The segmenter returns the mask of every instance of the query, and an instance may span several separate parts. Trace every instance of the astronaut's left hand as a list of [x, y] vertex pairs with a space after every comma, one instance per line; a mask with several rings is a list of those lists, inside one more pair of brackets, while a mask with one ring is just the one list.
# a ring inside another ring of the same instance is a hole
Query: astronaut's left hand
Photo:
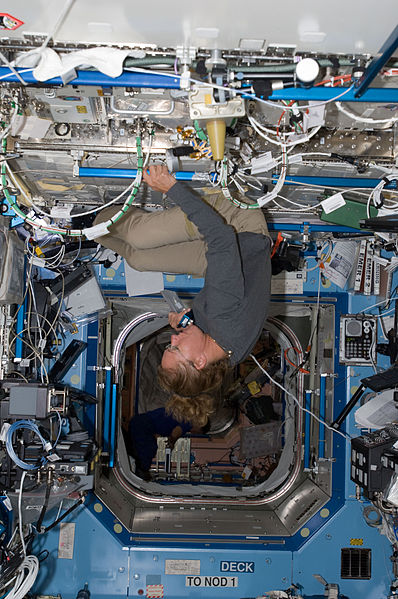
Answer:
[[190, 311], [190, 308], [186, 308], [180, 312], [170, 312], [168, 316], [169, 323], [172, 328], [176, 330], [181, 330], [181, 327], [178, 326], [180, 322], [183, 315]]

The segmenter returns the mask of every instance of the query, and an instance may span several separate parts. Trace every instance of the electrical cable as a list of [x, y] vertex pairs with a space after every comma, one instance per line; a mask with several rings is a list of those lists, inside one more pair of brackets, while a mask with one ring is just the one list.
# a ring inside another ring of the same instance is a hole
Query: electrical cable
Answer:
[[320, 129], [321, 127], [320, 125], [313, 128], [311, 132], [307, 134], [303, 134], [302, 138], [292, 141], [281, 141], [275, 140], [270, 137], [264, 133], [263, 129], [265, 129], [253, 116], [247, 115], [248, 120], [256, 132], [263, 138], [270, 143], [280, 146], [284, 146], [287, 148], [291, 148], [299, 144], [308, 142]]
[[[310, 205], [304, 206], [285, 197], [278, 194], [278, 196], [277, 197], [289, 203], [297, 206], [301, 206], [302, 207], [297, 210], [289, 208], [283, 208], [292, 212], [298, 212], [314, 210], [315, 209], [322, 205], [321, 201], [313, 205]], [[275, 201], [274, 199], [274, 203], [276, 203]]]
[[[35, 48], [25, 53], [18, 56], [14, 63], [16, 65], [20, 64], [22, 60], [26, 59], [26, 57], [38, 55], [40, 60], [41, 55], [47, 46], [50, 40], [53, 39], [56, 34], [63, 23], [75, 1], [76, 0], [66, 0], [57, 20], [53, 28], [47, 35], [43, 42], [39, 48]], [[35, 67], [27, 71], [33, 71]]]
[[41, 511], [36, 525], [37, 531], [40, 534], [42, 531], [42, 526], [43, 520], [47, 510], [50, 494], [51, 492], [52, 482], [49, 476], [48, 476], [45, 495]]
[[302, 352], [296, 347], [292, 346], [285, 349], [284, 354], [285, 361], [293, 367], [296, 369], [294, 370], [301, 372], [305, 374], [310, 374], [310, 372], [302, 367], [302, 366], [291, 361], [288, 357], [288, 353], [290, 350], [294, 350], [298, 356]]
[[[15, 200], [10, 194], [7, 188], [6, 171], [6, 166], [4, 162], [1, 165], [1, 175], [3, 188], [3, 192], [12, 210], [26, 222], [35, 228], [43, 230], [50, 233], [55, 233], [77, 237], [87, 234], [88, 229], [80, 230], [56, 228], [50, 225], [45, 225], [37, 222], [36, 218], [30, 217], [23, 212], [18, 205]], [[101, 224], [101, 231], [98, 231], [98, 236], [105, 234], [108, 228], [122, 218], [134, 200], [142, 180], [142, 173], [144, 165], [141, 144], [141, 137], [137, 135], [136, 139], [137, 157], [137, 173], [134, 182], [131, 194], [125, 201], [123, 205], [115, 215]], [[4, 144], [5, 140], [3, 138], [3, 152], [6, 148]]]
[[62, 418], [58, 410], [56, 412], [58, 419], [58, 423], [59, 427], [58, 428], [58, 432], [56, 440], [53, 445], [53, 448], [51, 449], [55, 449], [59, 441], [62, 430]]
[[240, 201], [232, 196], [227, 186], [227, 162], [225, 158], [221, 166], [221, 171], [220, 182], [223, 194], [225, 198], [238, 207], [242, 209], [257, 209], [262, 207], [267, 203], [273, 200], [279, 193], [284, 184], [287, 170], [287, 156], [286, 147], [282, 144], [282, 154], [283, 158], [281, 171], [277, 182], [272, 190], [259, 198], [255, 203], [249, 203]]
[[[318, 184], [314, 184], [306, 182], [306, 183], [295, 180], [290, 180], [289, 178], [285, 178], [285, 183], [291, 183], [299, 187], [303, 187], [302, 191], [311, 191], [317, 189], [322, 190], [326, 189], [335, 190], [342, 194], [350, 192], [351, 193], [357, 193], [358, 195], [362, 195], [368, 198], [368, 195], [363, 192], [364, 189], [373, 189], [371, 188], [348, 188], [342, 191], [340, 188], [324, 184], [322, 185]], [[259, 179], [271, 181], [273, 179], [269, 177], [259, 177]]]
[[14, 100], [15, 105], [14, 110], [9, 123], [5, 130], [0, 132], [0, 140], [5, 139], [10, 131], [14, 123], [18, 113], [19, 107], [18, 103]]
[[40, 463], [37, 465], [29, 464], [21, 460], [16, 454], [13, 447], [12, 440], [14, 432], [20, 429], [26, 429], [31, 431], [38, 436], [44, 451], [47, 452], [52, 449], [51, 443], [42, 436], [36, 423], [30, 420], [17, 420], [10, 426], [6, 434], [6, 446], [7, 452], [12, 461], [19, 467], [24, 470], [36, 470], [44, 465], [48, 461], [43, 455], [40, 459]]
[[[52, 325], [54, 326], [58, 321], [62, 306], [64, 298], [65, 292], [65, 279], [63, 274], [61, 270], [56, 271], [58, 272], [62, 279], [62, 284], [61, 295], [58, 299], [58, 306], [57, 311], [54, 317]], [[56, 335], [55, 340], [56, 341], [57, 340], [57, 336]]]
[[36, 580], [39, 569], [39, 562], [36, 556], [30, 555], [25, 557], [22, 563], [19, 567], [14, 586], [3, 599], [23, 599], [32, 587]]
[[384, 124], [389, 123], [393, 124], [398, 121], [398, 117], [392, 117], [389, 119], [374, 119], [367, 117], [363, 117], [352, 112], [348, 109], [342, 106], [341, 102], [336, 102], [336, 106], [338, 110], [350, 118], [356, 121], [368, 124]]
[[[44, 347], [47, 341], [43, 338], [42, 327], [39, 321], [39, 314], [37, 309], [36, 298], [33, 287], [32, 281], [29, 281], [30, 292], [32, 299], [36, 317], [36, 319], [38, 327], [38, 331], [40, 339], [39, 346], [40, 347], [42, 360], [44, 360], [43, 353]], [[55, 336], [55, 330], [54, 332], [53, 330], [54, 334]]]
[[7, 372], [7, 375], [11, 375], [13, 374], [19, 376], [27, 383], [29, 382], [27, 378], [21, 373], [20, 372], [15, 370], [12, 370]]
[[[268, 106], [285, 110], [286, 106], [281, 106], [271, 101], [263, 99], [252, 93], [248, 93], [248, 89], [243, 89], [218, 85], [211, 82], [198, 81], [198, 80], [192, 78], [188, 78], [187, 81], [199, 86], [209, 87], [215, 89], [232, 92], [232, 93], [242, 95], [249, 99], [257, 101]], [[186, 79], [183, 76], [172, 73], [142, 69], [138, 67], [131, 67], [126, 69], [127, 71], [156, 74], [184, 80]], [[334, 97], [316, 104], [310, 104], [297, 107], [301, 110], [324, 105], [335, 101], [343, 96], [351, 90], [355, 86], [351, 85], [350, 87], [344, 89], [344, 91]]]
[[27, 83], [22, 77], [19, 73], [2, 53], [0, 51], [0, 59], [12, 72], [25, 87]]
[[18, 306], [9, 326], [7, 342], [8, 347], [11, 354], [11, 347], [12, 343], [10, 343], [10, 336], [17, 318], [20, 311], [24, 305], [25, 301], [28, 291], [28, 283], [31, 277], [33, 264], [32, 259], [29, 262], [29, 268], [27, 272], [26, 277], [25, 289], [23, 297], [20, 304]]
[[385, 186], [394, 180], [397, 181], [398, 179], [398, 174], [391, 174], [389, 175], [385, 175], [379, 182], [372, 190], [368, 198], [367, 207], [367, 217], [369, 218], [371, 217], [370, 210], [370, 205], [373, 199], [373, 204], [377, 209], [381, 207], [383, 203], [381, 196], [383, 190]]
[[376, 344], [376, 335], [372, 342], [371, 346], [369, 350], [369, 355], [374, 372], [376, 375], [378, 371], [372, 355], [374, 349]]
[[56, 34], [66, 18], [75, 1], [76, 0], [66, 0], [64, 5], [58, 18], [51, 32], [47, 36], [40, 47], [38, 52], [42, 52], [47, 46], [50, 40], [53, 39]]
[[[197, 79], [189, 78], [186, 80], [196, 85], [203, 86], [230, 92], [241, 95], [249, 99], [257, 101], [268, 106], [282, 110], [285, 110], [285, 106], [277, 104], [276, 101], [265, 100], [252, 93], [248, 93], [248, 89], [242, 89], [226, 86], [222, 86], [209, 82], [198, 81]], [[144, 69], [137, 67], [128, 67], [124, 69], [127, 71], [152, 74], [185, 80], [185, 77], [164, 71], [156, 71], [148, 69]], [[344, 89], [344, 91], [332, 98], [315, 104], [299, 106], [299, 110], [325, 105], [329, 103], [334, 102], [350, 91], [353, 87], [353, 84], [349, 87]], [[35, 68], [28, 68], [18, 72], [20, 76], [26, 72], [32, 72]], [[10, 69], [10, 72], [0, 77], [0, 80], [14, 75]], [[29, 53], [25, 53], [21, 58], [26, 57]], [[37, 50], [34, 50], [33, 52], [37, 53]]]
[[[17, 339], [20, 339], [27, 347], [31, 349], [34, 355], [37, 356], [41, 363], [41, 366], [44, 372], [44, 375], [46, 378], [47, 385], [49, 382], [48, 373], [44, 362], [40, 354], [35, 347], [34, 347], [29, 343], [22, 337], [20, 336], [23, 331], [20, 333], [18, 333], [14, 335], [12, 342]], [[24, 331], [26, 330], [25, 328]]]
[[[389, 303], [394, 299], [391, 296], [387, 298], [386, 299], [366, 307], [367, 308], [360, 309], [358, 313], [366, 313], [371, 309], [375, 307], [380, 306], [384, 304]], [[397, 301], [397, 298], [394, 300]]]
[[67, 510], [51, 524], [46, 527], [44, 527], [42, 533], [46, 533], [57, 525], [63, 520], [71, 513], [80, 505], [85, 501], [85, 497], [84, 495], [81, 497]]
[[22, 504], [22, 500], [23, 486], [26, 474], [26, 470], [23, 470], [20, 482], [20, 486], [18, 500], [18, 506], [19, 530], [20, 538], [23, 550], [24, 557], [26, 557], [26, 548], [24, 536], [23, 531], [23, 521]]
[[[126, 194], [130, 192], [134, 185], [134, 181], [117, 196], [105, 204], [81, 213], [72, 214], [70, 218], [75, 218], [79, 217], [84, 216], [98, 212], [107, 207], [114, 204]], [[20, 190], [22, 194], [29, 203], [34, 209], [37, 212], [49, 218], [53, 218], [51, 214], [47, 212], [40, 207], [33, 203], [31, 198], [27, 194], [21, 186]], [[6, 167], [9, 175], [14, 184], [14, 185], [18, 186], [18, 183], [15, 178], [13, 172], [7, 162]]]
[[296, 396], [275, 380], [262, 366], [257, 360], [253, 354], [250, 354], [250, 356], [254, 361], [260, 369], [269, 379], [272, 383], [278, 387], [294, 400], [294, 401], [300, 410], [309, 414], [310, 415], [321, 424], [331, 431], [338, 434], [347, 440], [351, 440], [351, 437], [347, 434], [339, 430], [335, 429], [328, 424], [311, 411], [300, 404], [300, 403]]
[[[3, 80], [13, 75], [15, 75], [14, 74], [9, 66], [8, 68], [10, 68], [10, 73], [6, 73], [6, 74], [1, 76], [0, 79], [1, 80]], [[35, 69], [33, 68], [28, 68], [21, 71], [19, 71], [19, 75], [21, 75], [28, 72], [31, 72]]]

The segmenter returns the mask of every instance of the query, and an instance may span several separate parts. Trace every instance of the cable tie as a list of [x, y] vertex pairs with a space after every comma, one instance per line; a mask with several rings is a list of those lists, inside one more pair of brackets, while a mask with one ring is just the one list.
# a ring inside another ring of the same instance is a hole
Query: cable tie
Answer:
[[49, 462], [53, 462], [61, 460], [61, 458], [55, 453], [48, 455], [47, 458]]

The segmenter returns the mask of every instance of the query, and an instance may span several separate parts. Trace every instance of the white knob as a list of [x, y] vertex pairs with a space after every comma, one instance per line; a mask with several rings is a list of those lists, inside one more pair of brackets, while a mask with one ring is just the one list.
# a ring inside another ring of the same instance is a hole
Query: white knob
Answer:
[[297, 64], [296, 69], [296, 75], [298, 79], [304, 83], [310, 83], [315, 80], [318, 75], [319, 71], [319, 65], [317, 61], [312, 58], [304, 58]]

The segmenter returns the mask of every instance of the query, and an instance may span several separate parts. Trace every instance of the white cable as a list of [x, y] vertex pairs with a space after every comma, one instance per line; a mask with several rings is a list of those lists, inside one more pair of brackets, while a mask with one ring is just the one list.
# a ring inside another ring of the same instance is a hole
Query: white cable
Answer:
[[[33, 286], [32, 281], [29, 281], [30, 292], [31, 294], [34, 308], [36, 317], [37, 326], [41, 344], [44, 339], [42, 329], [43, 328], [40, 324], [39, 319], [39, 314], [37, 309], [36, 298], [34, 291], [34, 287]], [[41, 354], [43, 354], [43, 348], [41, 348]]]
[[7, 126], [5, 130], [0, 132], [0, 140], [7, 136], [10, 131], [18, 113], [19, 107], [18, 103], [14, 100], [15, 105], [13, 113], [11, 117], [9, 125]]
[[272, 377], [261, 365], [252, 353], [250, 356], [261, 370], [270, 380], [273, 384], [277, 386], [293, 399], [301, 411], [303, 411], [309, 414], [316, 420], [327, 428], [333, 432], [338, 434], [347, 440], [351, 440], [350, 436], [337, 429], [335, 429], [329, 425], [315, 414], [300, 404], [300, 403], [296, 396], [289, 391], [274, 379]]
[[386, 184], [387, 184], [394, 180], [398, 180], [398, 174], [392, 174], [390, 175], [385, 175], [379, 182], [372, 190], [369, 195], [367, 203], [367, 217], [370, 218], [370, 206], [373, 199], [373, 205], [377, 208], [379, 208], [381, 204], [381, 194]]
[[[14, 74], [11, 69], [10, 72], [10, 73], [5, 74], [0, 77], [0, 80], [2, 80], [12, 76]], [[27, 68], [29, 69], [23, 69], [25, 70], [19, 71], [19, 73], [20, 75], [25, 73], [27, 72], [31, 72], [35, 69], [31, 68]]]
[[[130, 192], [134, 186], [135, 182], [134, 180], [126, 189], [117, 196], [105, 204], [90, 210], [80, 213], [72, 214], [71, 217], [74, 218], [91, 214], [101, 211], [105, 208], [115, 203], [125, 195]], [[149, 159], [153, 141], [153, 136], [151, 135], [148, 147], [144, 161], [143, 168], [147, 166]], [[50, 217], [52, 216], [36, 206], [32, 202], [32, 206], [43, 214]], [[9, 169], [7, 162], [5, 166]]]
[[[295, 213], [300, 214], [309, 213], [312, 211], [312, 207], [308, 206], [307, 208], [295, 209], [288, 206], [283, 206], [274, 199], [273, 198], [273, 203], [276, 207], [278, 209], [282, 212], [290, 214], [291, 213]], [[278, 194], [277, 198], [281, 197]]]
[[292, 212], [300, 212], [305, 211], [312, 210], [321, 206], [321, 202], [317, 203], [313, 205], [307, 205], [305, 206], [296, 202], [293, 201], [279, 194], [278, 195], [277, 197], [293, 205], [300, 206], [299, 210], [291, 209], [288, 207], [282, 209], [288, 210]]
[[[104, 205], [85, 212], [72, 215], [72, 218], [97, 212], [114, 203], [138, 184], [139, 187], [141, 180], [140, 171], [137, 169], [137, 174], [134, 180], [121, 194]], [[15, 179], [11, 170], [7, 162], [5, 164], [6, 168], [14, 183], [24, 196], [28, 203], [37, 211], [48, 217], [53, 218], [52, 216], [34, 204], [31, 199], [26, 194], [22, 188]], [[143, 164], [143, 169], [147, 166], [149, 159], [153, 141], [153, 137], [151, 134], [147, 152]], [[56, 228], [50, 225], [43, 227], [32, 222], [31, 223], [38, 229], [43, 228], [56, 231], [61, 228]], [[129, 198], [125, 201], [125, 205], [128, 202]], [[73, 231], [70, 232], [72, 235]], [[114, 219], [116, 215], [112, 218]]]
[[14, 586], [4, 599], [23, 599], [32, 587], [36, 580], [39, 569], [39, 562], [38, 557], [31, 555], [25, 557], [22, 563], [19, 567]]
[[[98, 212], [104, 208], [109, 206], [115, 203], [131, 190], [134, 185], [133, 181], [128, 187], [123, 190], [119, 195], [111, 200], [105, 204], [85, 212], [78, 213], [72, 215], [72, 218], [78, 217]], [[18, 187], [25, 198], [29, 203], [29, 207], [32, 206], [36, 212], [50, 218], [53, 218], [51, 214], [47, 212], [40, 207], [33, 203], [31, 198], [29, 198], [23, 188], [24, 187]], [[7, 161], [6, 164], [6, 168], [10, 177], [15, 185], [18, 186], [18, 182], [17, 182], [11, 169]]]
[[[75, 0], [66, 0], [66, 1], [56, 22], [53, 28], [50, 33], [48, 33], [45, 39], [39, 48], [35, 48], [25, 53], [20, 55], [14, 62], [15, 66], [16, 65], [29, 56], [33, 56], [38, 55], [39, 61], [43, 51], [47, 46], [50, 40], [54, 37], [61, 26], [72, 6]], [[31, 68], [30, 71], [34, 71], [34, 68]]]
[[[398, 298], [388, 298], [384, 300], [383, 300], [365, 308], [359, 311], [358, 313], [365, 313], [372, 308], [376, 307], [383, 304], [388, 303], [392, 301], [397, 301], [398, 299]], [[385, 314], [381, 315], [384, 316], [384, 315]]]
[[[221, 86], [208, 82], [204, 82], [191, 78], [188, 81], [196, 85], [203, 86], [230, 92], [245, 96], [250, 99], [257, 101], [268, 106], [282, 110], [286, 110], [286, 106], [278, 104], [274, 101], [269, 101], [258, 97], [253, 94], [248, 93], [248, 90]], [[173, 73], [158, 71], [136, 67], [128, 67], [123, 70], [134, 72], [139, 72], [155, 74], [181, 80], [182, 78], [180, 75]], [[297, 106], [299, 110], [321, 106], [334, 102], [350, 91], [353, 87], [352, 84], [349, 88], [345, 88], [343, 92], [334, 97], [316, 104]], [[0, 80], [5, 79], [15, 74], [10, 69], [10, 72], [0, 77]], [[35, 68], [28, 68], [18, 72], [21, 75], [27, 72], [32, 72]], [[19, 57], [20, 58], [26, 57], [28, 54], [27, 52]], [[33, 50], [28, 52], [30, 53], [34, 53], [38, 50]], [[69, 0], [71, 3], [75, 0]], [[51, 35], [55, 35], [54, 31]]]
[[284, 184], [286, 176], [288, 164], [288, 160], [286, 150], [286, 146], [282, 144], [282, 156], [284, 156], [284, 161], [282, 161], [282, 165], [281, 172], [279, 176], [278, 180], [275, 186], [272, 190], [263, 196], [257, 199], [257, 203], [262, 206], [269, 201], [274, 199], [278, 195]]
[[373, 317], [377, 319], [382, 319], [386, 316], [395, 312], [395, 308], [393, 308], [388, 310], [384, 313], [379, 315], [376, 314], [372, 314]]
[[[277, 104], [276, 101], [272, 102], [258, 97], [253, 94], [249, 93], [247, 89], [242, 89], [226, 86], [222, 86], [209, 82], [199, 81], [190, 77], [188, 81], [199, 86], [203, 86], [230, 92], [245, 96], [249, 99], [254, 100], [271, 107], [286, 110], [286, 106]], [[148, 73], [166, 76], [182, 80], [181, 76], [174, 73], [155, 71], [138, 67], [129, 67], [124, 70], [135, 72], [139, 72]], [[344, 88], [343, 92], [334, 97], [316, 104], [306, 105], [296, 107], [300, 110], [324, 105], [335, 101], [343, 96], [353, 88], [353, 84], [348, 88]]]
[[[255, 191], [260, 191], [262, 190], [262, 186], [256, 186], [249, 182], [248, 179], [249, 177], [243, 175], [238, 171], [235, 176], [238, 179], [253, 189], [257, 190]], [[255, 181], [257, 179], [253, 176], [250, 176], [251, 179], [252, 177]]]
[[[300, 182], [301, 181], [290, 180], [288, 176], [285, 183], [294, 183], [294, 185], [299, 187], [303, 187], [302, 191], [311, 191], [315, 189], [320, 189], [322, 190], [326, 188], [336, 190], [340, 193], [355, 193], [359, 195], [362, 195], [368, 198], [368, 195], [363, 192], [364, 189], [371, 189], [369, 188], [349, 188], [342, 190], [338, 187], [323, 185]], [[272, 181], [272, 177], [258, 177], [259, 179]]]
[[247, 114], [247, 117], [252, 126], [259, 135], [271, 143], [275, 145], [281, 146], [285, 146], [290, 148], [302, 143], [306, 143], [320, 130], [321, 126], [314, 127], [310, 133], [303, 134], [300, 139], [295, 140], [291, 141], [282, 141], [274, 140], [263, 132], [264, 127], [253, 117]]
[[376, 336], [375, 336], [369, 350], [369, 356], [372, 364], [372, 368], [373, 368], [375, 374], [377, 374], [377, 368], [373, 358], [372, 353], [376, 343]]
[[[335, 101], [343, 96], [353, 88], [353, 84], [349, 88], [345, 88], [344, 92], [334, 97], [324, 101], [322, 101], [316, 104], [297, 106], [298, 109], [301, 110], [313, 108], [315, 107], [322, 106]], [[282, 106], [270, 101], [264, 100], [253, 95], [248, 94], [241, 90], [234, 90], [238, 93], [246, 95], [252, 99], [272, 107], [281, 109], [286, 111], [286, 106], [282, 104]], [[223, 89], [231, 89], [229, 88], [220, 88]]]
[[[317, 258], [318, 260], [314, 266], [310, 268], [309, 269], [307, 265], [309, 261], [309, 258], [306, 258], [306, 272], [310, 272], [315, 270], [319, 268], [319, 263], [320, 261], [325, 262], [327, 261], [331, 254], [333, 250], [333, 243], [331, 239], [327, 239], [317, 251]], [[324, 249], [326, 244], [328, 245], [328, 249], [326, 253], [324, 253]], [[318, 289], [319, 291], [319, 287], [318, 285]]]
[[18, 501], [18, 508], [19, 526], [19, 530], [20, 538], [22, 545], [24, 555], [26, 558], [26, 546], [24, 538], [23, 530], [22, 507], [22, 498], [23, 486], [26, 474], [26, 470], [23, 470], [20, 482], [20, 485]]
[[40, 52], [47, 47], [50, 40], [53, 39], [56, 34], [63, 23], [75, 1], [76, 0], [66, 0], [65, 4], [52, 31], [49, 33], [39, 49]]
[[23, 79], [19, 73], [12, 65], [4, 55], [0, 52], [0, 58], [3, 63], [8, 67], [21, 83], [25, 86], [27, 85], [27, 82]]
[[341, 102], [336, 102], [336, 106], [340, 112], [341, 112], [352, 119], [363, 123], [372, 124], [383, 124], [390, 123], [392, 124], [398, 121], [398, 117], [392, 117], [389, 119], [375, 119], [367, 117], [363, 117], [352, 112], [348, 109], [342, 106]]
[[300, 156], [300, 157], [305, 159], [306, 156], [316, 155], [323, 156], [331, 157], [331, 153], [325, 152], [304, 152], [302, 153], [294, 154], [290, 156], [290, 158], [291, 162], [292, 162], [294, 158]]
[[227, 165], [225, 159], [221, 165], [220, 183], [224, 197], [232, 203], [242, 209], [256, 208], [260, 208], [275, 198], [284, 184], [287, 170], [287, 156], [286, 147], [282, 144], [282, 154], [284, 157], [284, 161], [282, 164], [281, 172], [277, 182], [272, 190], [259, 198], [255, 204], [251, 205], [233, 198], [229, 191], [227, 184]]
[[391, 167], [386, 167], [382, 165], [377, 164], [373, 162], [370, 162], [369, 165], [370, 166], [373, 168], [377, 168], [377, 169], [381, 170], [386, 173], [391, 174]]

